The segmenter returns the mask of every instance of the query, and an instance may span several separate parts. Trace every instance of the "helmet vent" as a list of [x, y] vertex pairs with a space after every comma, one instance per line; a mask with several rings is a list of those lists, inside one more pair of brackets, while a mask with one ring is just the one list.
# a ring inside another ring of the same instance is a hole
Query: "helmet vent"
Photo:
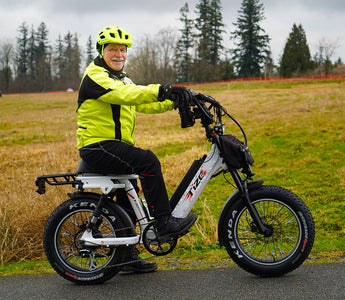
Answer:
[[121, 40], [122, 38], [122, 31], [120, 30], [118, 30], [118, 33]]
[[125, 38], [126, 40], [130, 38], [129, 37], [128, 35], [125, 35]]
[[109, 33], [112, 38], [115, 38], [115, 34], [113, 33]]

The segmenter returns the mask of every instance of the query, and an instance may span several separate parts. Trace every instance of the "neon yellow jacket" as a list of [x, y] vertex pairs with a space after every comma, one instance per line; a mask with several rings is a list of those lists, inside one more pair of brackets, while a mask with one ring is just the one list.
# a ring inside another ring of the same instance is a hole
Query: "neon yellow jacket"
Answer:
[[85, 70], [79, 91], [78, 102], [78, 114], [77, 121], [78, 125], [77, 134], [77, 145], [78, 149], [105, 140], [115, 140], [124, 142], [134, 146], [134, 135], [136, 112], [151, 113], [161, 113], [173, 109], [174, 105], [172, 101], [166, 100], [162, 102], [158, 102], [159, 84], [143, 86], [135, 85], [125, 73], [121, 72], [115, 72], [107, 67], [103, 59], [97, 57]]

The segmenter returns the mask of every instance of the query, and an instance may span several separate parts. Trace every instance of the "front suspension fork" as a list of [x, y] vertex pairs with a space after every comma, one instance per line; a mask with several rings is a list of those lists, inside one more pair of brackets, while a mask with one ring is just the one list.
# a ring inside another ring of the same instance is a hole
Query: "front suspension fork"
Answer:
[[259, 214], [257, 209], [254, 204], [250, 201], [249, 195], [248, 184], [248, 178], [242, 179], [238, 171], [234, 171], [232, 172], [231, 172], [235, 182], [241, 193], [241, 198], [244, 202], [247, 208], [250, 215], [253, 220], [258, 232], [266, 237], [270, 237], [273, 233], [272, 228], [263, 222], [263, 221]]

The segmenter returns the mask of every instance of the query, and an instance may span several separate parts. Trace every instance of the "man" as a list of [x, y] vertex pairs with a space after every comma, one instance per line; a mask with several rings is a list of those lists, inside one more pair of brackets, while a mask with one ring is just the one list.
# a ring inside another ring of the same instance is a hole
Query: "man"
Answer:
[[[157, 84], [142, 86], [135, 85], [123, 70], [127, 57], [127, 49], [133, 45], [130, 35], [122, 28], [114, 26], [109, 26], [104, 28], [98, 36], [96, 47], [99, 54], [95, 59], [86, 69], [79, 89], [78, 106], [78, 121], [77, 139], [80, 156], [86, 164], [96, 172], [107, 173], [130, 174], [134, 173], [139, 175], [144, 194], [149, 206], [150, 213], [155, 217], [156, 228], [160, 237], [168, 238], [185, 235], [196, 220], [197, 215], [190, 215], [185, 218], [175, 218], [171, 216], [171, 210], [159, 160], [151, 151], [134, 147], [134, 138], [135, 116], [136, 111], [147, 113], [160, 113], [174, 109], [174, 102], [169, 99], [176, 101], [183, 101], [183, 93], [187, 90], [183, 87], [173, 87], [169, 85], [164, 86]], [[139, 258], [132, 247], [126, 261], [134, 261], [125, 266], [123, 270], [138, 272], [150, 272], [158, 268], [156, 264], [149, 263]], [[126, 194], [117, 194], [117, 200], [124, 208], [129, 209]], [[135, 223], [135, 217], [130, 210], [130, 215]]]

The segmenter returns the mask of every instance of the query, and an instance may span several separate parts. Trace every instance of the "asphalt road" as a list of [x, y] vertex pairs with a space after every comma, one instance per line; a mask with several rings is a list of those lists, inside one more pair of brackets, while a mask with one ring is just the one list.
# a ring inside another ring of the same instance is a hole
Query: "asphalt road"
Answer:
[[345, 299], [345, 263], [335, 263], [331, 264], [306, 264], [287, 275], [277, 278], [262, 278], [254, 276], [237, 267], [208, 269], [190, 270], [158, 271], [150, 274], [138, 275], [121, 273], [112, 279], [103, 284], [94, 286], [81, 286], [73, 284], [54, 274], [0, 277], [0, 299], [46, 299], [50, 300], [57, 299], [152, 299], [196, 299], [200, 300], [211, 299], [272, 299], [276, 300], [285, 299], [324, 299], [328, 300], [339, 299]]

